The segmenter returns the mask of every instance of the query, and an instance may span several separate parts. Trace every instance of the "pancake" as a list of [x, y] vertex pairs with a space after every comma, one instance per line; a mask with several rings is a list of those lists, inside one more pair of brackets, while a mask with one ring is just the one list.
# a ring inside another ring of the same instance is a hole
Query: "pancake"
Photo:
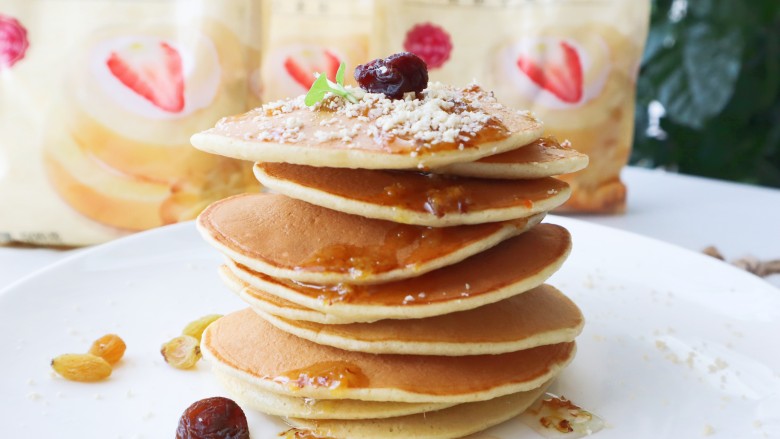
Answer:
[[489, 400], [462, 404], [437, 411], [394, 418], [362, 420], [312, 420], [295, 418], [286, 420], [293, 426], [310, 430], [318, 437], [341, 439], [360, 438], [383, 439], [387, 438], [444, 439], [460, 438], [486, 429], [499, 424], [519, 415], [531, 406], [536, 399], [543, 395], [549, 383], [545, 383], [538, 388], [524, 392], [520, 392]]
[[330, 286], [311, 285], [268, 276], [231, 261], [226, 264], [233, 274], [245, 284], [229, 283], [230, 287], [252, 306], [263, 308], [255, 302], [264, 300], [256, 291], [271, 294], [307, 308], [336, 317], [342, 321], [367, 322], [385, 319], [410, 319], [428, 317], [476, 308], [522, 293], [540, 285], [563, 264], [571, 249], [571, 236], [565, 228], [550, 224], [540, 224], [532, 229], [462, 262], [430, 272], [418, 277], [376, 285], [352, 285], [346, 284]]
[[303, 97], [271, 103], [242, 115], [224, 118], [213, 128], [192, 136], [191, 142], [198, 149], [215, 154], [258, 162], [281, 162], [323, 167], [378, 169], [421, 169], [477, 160], [483, 157], [508, 151], [529, 143], [543, 134], [543, 125], [528, 113], [511, 110], [498, 103], [492, 95], [474, 84], [462, 90], [432, 82], [421, 94], [421, 99], [388, 99], [382, 94], [363, 93], [360, 89], [350, 89], [361, 98], [354, 104], [334, 95], [311, 107], [305, 106]]
[[553, 178], [544, 178], [529, 180], [507, 180], [458, 177], [402, 171], [326, 168], [278, 163], [257, 163], [254, 168], [255, 176], [264, 186], [293, 198], [342, 212], [401, 223], [438, 227], [495, 222], [516, 219], [551, 210], [561, 205], [569, 198], [570, 192], [568, 184]]
[[457, 262], [490, 248], [507, 239], [525, 231], [542, 220], [543, 214], [507, 222], [434, 229], [420, 226], [403, 225], [338, 212], [276, 194], [245, 194], [221, 200], [209, 206], [197, 219], [198, 229], [207, 241], [230, 258], [254, 270], [272, 276], [320, 284], [333, 284], [344, 282], [363, 284], [391, 281], [416, 276]]
[[403, 416], [411, 414], [422, 413], [438, 410], [450, 407], [455, 404], [437, 403], [413, 403], [366, 401], [344, 399], [318, 400], [307, 398], [287, 396], [270, 392], [260, 387], [243, 381], [230, 374], [218, 371], [214, 371], [215, 376], [232, 397], [244, 407], [264, 413], [288, 418], [292, 417], [312, 419], [376, 419]]
[[260, 316], [279, 329], [316, 343], [353, 351], [384, 354], [401, 354], [454, 356], [496, 354], [521, 350], [544, 345], [573, 341], [582, 329], [584, 318], [575, 304], [558, 290], [548, 285], [543, 285], [525, 293], [475, 309], [428, 318], [407, 320], [383, 320], [371, 323], [335, 324], [325, 324], [287, 319], [256, 309]]
[[247, 283], [237, 277], [227, 266], [223, 265], [218, 270], [221, 279], [228, 287], [257, 311], [264, 312], [289, 319], [296, 320], [301, 320], [325, 324], [339, 324], [354, 323], [350, 319], [337, 316], [308, 308], [274, 295], [253, 288]]
[[586, 168], [589, 162], [588, 156], [573, 149], [568, 141], [559, 142], [553, 137], [543, 137], [525, 146], [503, 153], [486, 157], [474, 162], [458, 163], [431, 170], [437, 173], [470, 177], [498, 179], [534, 179], [572, 173]]
[[574, 356], [575, 347], [573, 342], [542, 346], [516, 352], [494, 355], [478, 355], [459, 357], [411, 355], [380, 355], [348, 351], [316, 344], [281, 331], [265, 321], [249, 308], [223, 317], [210, 325], [203, 334], [201, 350], [214, 369], [231, 375], [267, 391], [289, 396], [323, 399], [354, 399], [370, 401], [459, 403], [486, 400], [513, 393], [535, 389], [558, 374]]

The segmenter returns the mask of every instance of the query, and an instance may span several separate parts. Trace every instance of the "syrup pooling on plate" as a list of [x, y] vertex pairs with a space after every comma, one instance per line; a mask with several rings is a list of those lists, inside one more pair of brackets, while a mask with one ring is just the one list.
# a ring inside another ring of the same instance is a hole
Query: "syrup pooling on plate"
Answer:
[[557, 396], [547, 392], [521, 415], [521, 420], [527, 425], [543, 436], [549, 438], [563, 438], [574, 439], [590, 435], [603, 429], [605, 425], [603, 419], [580, 407], [563, 396]]
[[292, 390], [302, 389], [306, 387], [324, 387], [334, 390], [352, 388], [362, 388], [368, 386], [369, 382], [368, 378], [357, 365], [344, 361], [328, 361], [324, 362], [316, 363], [306, 367], [285, 372], [273, 378], [273, 381], [279, 383], [286, 385]]

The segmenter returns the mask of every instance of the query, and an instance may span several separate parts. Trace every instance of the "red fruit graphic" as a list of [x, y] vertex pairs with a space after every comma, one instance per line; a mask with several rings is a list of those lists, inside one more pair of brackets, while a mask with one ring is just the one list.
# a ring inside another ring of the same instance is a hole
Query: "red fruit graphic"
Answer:
[[571, 103], [579, 102], [583, 96], [583, 73], [579, 55], [574, 47], [564, 41], [557, 46], [553, 45], [542, 45], [537, 53], [539, 59], [534, 59], [528, 54], [521, 55], [516, 62], [518, 66], [534, 83], [547, 90], [564, 102]]
[[434, 69], [443, 66], [445, 62], [449, 60], [452, 49], [451, 39], [448, 33], [442, 28], [431, 23], [417, 24], [407, 32], [403, 47], [407, 51], [411, 52], [418, 56], [425, 61], [429, 69]]
[[6, 67], [12, 67], [15, 63], [24, 58], [27, 49], [29, 45], [26, 30], [19, 21], [12, 17], [0, 14], [0, 70]]
[[117, 51], [113, 51], [106, 63], [112, 74], [126, 86], [162, 110], [174, 113], [182, 111], [184, 107], [184, 83], [181, 58], [177, 50], [164, 42], [151, 45], [139, 43], [134, 43]]
[[309, 49], [305, 49], [296, 55], [292, 55], [287, 57], [284, 62], [284, 66], [289, 75], [306, 90], [310, 89], [315, 79], [314, 73], [325, 73], [328, 79], [335, 82], [335, 77], [340, 64], [340, 59], [334, 54], [328, 50], [324, 49], [313, 51]]

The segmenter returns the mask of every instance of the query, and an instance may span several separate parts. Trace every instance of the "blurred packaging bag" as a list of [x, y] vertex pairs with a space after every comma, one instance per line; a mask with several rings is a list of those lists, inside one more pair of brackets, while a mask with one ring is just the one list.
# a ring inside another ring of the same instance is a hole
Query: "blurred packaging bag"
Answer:
[[381, 56], [403, 50], [414, 52], [428, 63], [431, 80], [464, 85], [474, 80], [495, 93], [504, 104], [531, 110], [545, 123], [547, 133], [570, 140], [575, 148], [591, 156], [588, 169], [563, 177], [574, 189], [572, 197], [562, 210], [588, 212], [622, 212], [625, 208], [626, 189], [619, 177], [620, 170], [627, 163], [632, 142], [634, 118], [635, 83], [648, 30], [650, 0], [377, 0], [372, 45], [372, 55]]
[[[332, 81], [341, 62], [345, 62], [349, 71], [368, 60], [368, 49], [373, 7], [372, 0], [263, 0], [262, 23], [263, 35], [261, 71], [261, 96], [264, 101], [272, 101], [303, 94], [308, 91], [315, 79], [314, 73], [325, 72]], [[351, 74], [346, 74], [346, 83], [356, 85]]]
[[257, 14], [250, 0], [140, 0], [4, 0], [0, 5], [0, 242], [17, 241], [50, 245], [84, 245], [105, 241], [131, 232], [193, 218], [211, 201], [236, 193], [257, 189], [248, 164], [200, 152], [190, 146], [189, 136], [212, 125], [222, 116], [246, 111], [251, 85], [247, 75], [259, 57], [259, 47], [251, 47], [250, 23]]

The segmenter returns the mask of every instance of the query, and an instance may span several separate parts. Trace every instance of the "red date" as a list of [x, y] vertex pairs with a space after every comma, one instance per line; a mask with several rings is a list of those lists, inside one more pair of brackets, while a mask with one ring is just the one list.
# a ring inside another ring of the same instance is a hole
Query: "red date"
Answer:
[[187, 408], [181, 416], [176, 433], [176, 439], [250, 439], [246, 416], [242, 410], [233, 400], [222, 397], [212, 397], [197, 401]]
[[401, 52], [382, 59], [377, 59], [356, 67], [354, 76], [361, 88], [372, 93], [382, 93], [392, 99], [401, 99], [405, 93], [410, 92], [419, 93], [427, 87], [428, 79], [427, 65], [421, 58], [409, 52]]

